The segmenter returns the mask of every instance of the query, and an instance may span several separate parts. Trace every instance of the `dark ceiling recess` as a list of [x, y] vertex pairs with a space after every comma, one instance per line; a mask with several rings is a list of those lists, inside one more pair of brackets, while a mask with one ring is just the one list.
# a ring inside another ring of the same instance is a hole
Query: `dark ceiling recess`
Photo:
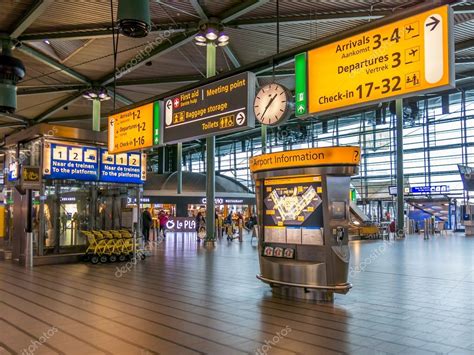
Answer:
[[118, 25], [121, 33], [126, 36], [136, 38], [145, 37], [148, 35], [150, 28], [150, 17], [149, 0], [119, 0], [118, 9]]
[[0, 56], [0, 112], [7, 113], [14, 113], [17, 107], [17, 102], [16, 85], [25, 75], [25, 68], [23, 64], [19, 59], [15, 58], [11, 55], [11, 40], [2, 40], [2, 53]]

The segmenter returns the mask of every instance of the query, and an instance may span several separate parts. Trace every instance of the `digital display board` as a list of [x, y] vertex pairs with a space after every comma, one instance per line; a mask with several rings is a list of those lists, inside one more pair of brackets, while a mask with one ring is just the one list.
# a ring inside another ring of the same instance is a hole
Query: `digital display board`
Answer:
[[116, 153], [134, 151], [150, 147], [159, 143], [159, 117], [160, 109], [159, 102], [154, 102], [135, 108], [109, 116], [108, 119], [108, 151], [111, 153]]
[[303, 176], [299, 177], [290, 177], [266, 179], [264, 182], [263, 196], [264, 200], [264, 239], [266, 243], [300, 244], [313, 245], [323, 245], [323, 222], [322, 201], [321, 197], [322, 189], [320, 176]]
[[133, 152], [114, 154], [109, 154], [106, 149], [101, 149], [100, 152], [101, 156], [100, 163], [100, 181], [118, 183], [125, 183], [142, 184], [146, 179], [146, 155], [139, 152]]
[[46, 179], [64, 179], [87, 180], [97, 180], [99, 172], [99, 159], [98, 148], [90, 146], [83, 146], [63, 144], [57, 143], [45, 142], [44, 146], [43, 165], [43, 177]]
[[[446, 5], [374, 29], [309, 51], [306, 56], [296, 56], [296, 114], [301, 115], [333, 111], [396, 98], [411, 96], [415, 93], [429, 92], [454, 87], [454, 42], [452, 38], [452, 13], [450, 7]], [[303, 81], [307, 78], [307, 84]]]
[[252, 104], [255, 94], [255, 73], [246, 72], [224, 79], [164, 99], [164, 116], [163, 143], [169, 143], [180, 142], [242, 130], [253, 127], [255, 121]]

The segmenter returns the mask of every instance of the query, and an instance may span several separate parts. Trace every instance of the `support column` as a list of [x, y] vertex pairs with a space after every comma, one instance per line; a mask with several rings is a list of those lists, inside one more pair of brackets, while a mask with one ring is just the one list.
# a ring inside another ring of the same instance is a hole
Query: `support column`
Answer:
[[100, 100], [96, 99], [95, 99], [93, 100], [92, 101], [93, 105], [92, 124], [92, 130], [95, 131], [100, 131], [101, 129], [100, 125], [101, 115], [101, 104]]
[[[213, 242], [215, 239], [215, 135], [210, 137], [206, 138], [206, 155], [207, 167], [206, 190], [206, 242]], [[212, 43], [207, 43], [207, 54], [206, 58], [207, 68], [207, 77], [213, 77], [216, 73], [216, 46]]]
[[182, 143], [180, 142], [181, 143], [177, 143], [177, 190], [177, 194], [181, 194], [182, 192], [182, 184], [183, 186], [182, 177], [182, 164], [183, 166], [182, 157]]
[[263, 124], [261, 126], [261, 138], [262, 150], [262, 154], [266, 154], [267, 142], [267, 126]]
[[396, 99], [396, 140], [397, 144], [396, 149], [396, 156], [397, 178], [397, 217], [396, 215], [397, 223], [397, 237], [404, 237], [404, 179], [403, 156], [403, 99]]

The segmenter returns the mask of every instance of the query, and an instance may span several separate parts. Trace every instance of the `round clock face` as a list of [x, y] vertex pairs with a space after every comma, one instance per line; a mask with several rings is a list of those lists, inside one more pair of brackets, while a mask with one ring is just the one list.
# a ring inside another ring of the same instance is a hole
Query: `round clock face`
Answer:
[[254, 101], [254, 110], [255, 116], [262, 124], [271, 125], [276, 125], [282, 122], [288, 118], [290, 112], [289, 105], [291, 97], [287, 89], [281, 85], [274, 83], [263, 86], [258, 92]]

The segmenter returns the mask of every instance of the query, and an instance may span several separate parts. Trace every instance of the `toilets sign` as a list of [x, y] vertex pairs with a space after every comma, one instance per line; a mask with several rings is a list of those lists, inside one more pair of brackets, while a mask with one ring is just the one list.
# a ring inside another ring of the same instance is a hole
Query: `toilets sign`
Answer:
[[254, 117], [252, 104], [255, 93], [255, 74], [246, 72], [225, 79], [219, 80], [203, 86], [164, 99], [164, 108], [163, 143], [170, 143], [183, 142], [200, 138], [244, 130], [254, 126]]

